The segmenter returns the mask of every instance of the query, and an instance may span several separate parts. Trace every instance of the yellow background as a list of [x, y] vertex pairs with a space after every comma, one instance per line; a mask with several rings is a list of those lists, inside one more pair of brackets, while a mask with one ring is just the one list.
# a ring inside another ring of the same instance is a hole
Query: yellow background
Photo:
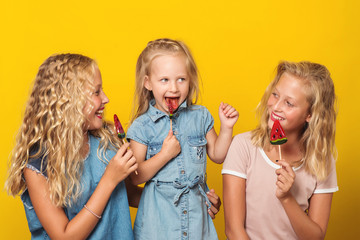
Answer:
[[[339, 191], [334, 195], [331, 216], [326, 239], [354, 239], [359, 237], [359, 206], [360, 202], [359, 183], [360, 157], [358, 143], [360, 133], [359, 126], [360, 83], [359, 79], [360, 33], [359, 0], [350, 0], [254, 1], [197, 1], [191, 0], [169, 1], [68, 1], [1, 1], [0, 9], [0, 89], [2, 116], [0, 122], [1, 126], [0, 199], [0, 227], [1, 239], [30, 239], [23, 207], [19, 198], [8, 197], [3, 187], [6, 176], [7, 162], [14, 143], [14, 137], [19, 127], [32, 82], [41, 63], [53, 53], [71, 52], [84, 54], [97, 59], [102, 73], [105, 91], [110, 99], [106, 112], [106, 119], [111, 120], [113, 114], [117, 113], [123, 123], [129, 121], [134, 84], [135, 65], [137, 57], [148, 41], [161, 37], [168, 37], [183, 40], [191, 49], [199, 67], [203, 85], [202, 97], [199, 102], [207, 107], [215, 118], [215, 129], [219, 130], [217, 111], [220, 101], [229, 102], [239, 110], [240, 116], [234, 130], [235, 134], [253, 129], [256, 124], [254, 110], [267, 85], [274, 75], [274, 69], [280, 60], [300, 61], [307, 60], [321, 63], [327, 66], [332, 74], [337, 92], [339, 109], [336, 140], [339, 156], [337, 164]], [[208, 184], [222, 196], [221, 165], [208, 163]], [[216, 217], [215, 223], [220, 239], [225, 239], [223, 215], [222, 210]]]

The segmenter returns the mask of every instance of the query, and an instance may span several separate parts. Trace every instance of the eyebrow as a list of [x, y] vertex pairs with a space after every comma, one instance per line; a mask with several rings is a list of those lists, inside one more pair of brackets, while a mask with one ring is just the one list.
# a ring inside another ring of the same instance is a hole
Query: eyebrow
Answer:
[[[285, 97], [295, 101], [296, 102], [295, 98], [292, 97], [288, 95], [284, 95], [287, 96]], [[279, 91], [275, 86], [273, 90], [274, 91], [279, 92]]]

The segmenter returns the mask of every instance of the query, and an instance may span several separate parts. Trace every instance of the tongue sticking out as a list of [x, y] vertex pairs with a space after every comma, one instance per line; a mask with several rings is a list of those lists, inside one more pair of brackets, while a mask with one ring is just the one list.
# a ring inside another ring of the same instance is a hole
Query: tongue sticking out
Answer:
[[170, 116], [171, 118], [174, 112], [178, 107], [178, 98], [166, 98], [166, 103], [169, 109]]

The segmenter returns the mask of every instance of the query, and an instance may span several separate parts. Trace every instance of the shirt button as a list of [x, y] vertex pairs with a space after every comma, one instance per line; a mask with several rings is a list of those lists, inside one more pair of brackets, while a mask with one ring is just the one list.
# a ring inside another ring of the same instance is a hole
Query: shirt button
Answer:
[[183, 170], [181, 170], [181, 174], [185, 174], [185, 171]]
[[174, 131], [174, 135], [177, 135], [179, 133], [176, 131]]
[[187, 232], [183, 232], [183, 235], [186, 236], [187, 236]]
[[184, 209], [183, 214], [187, 214], [187, 211], [185, 210]]

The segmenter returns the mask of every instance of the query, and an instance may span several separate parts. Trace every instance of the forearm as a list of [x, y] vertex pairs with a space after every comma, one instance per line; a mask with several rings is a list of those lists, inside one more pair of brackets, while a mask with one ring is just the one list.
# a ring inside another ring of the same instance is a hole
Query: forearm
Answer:
[[103, 177], [100, 181], [95, 190], [87, 202], [86, 205], [88, 209], [84, 208], [70, 221], [69, 221], [64, 230], [64, 236], [60, 237], [62, 239], [67, 239], [66, 235], [69, 236], [69, 239], [86, 239], [96, 226], [100, 219], [96, 215], [101, 216], [116, 185], [109, 181]]
[[239, 240], [248, 240], [250, 239], [247, 234], [244, 228], [243, 228], [228, 226], [226, 223], [225, 228], [225, 233], [228, 240], [234, 240], [232, 239]]
[[134, 185], [136, 185], [144, 183], [152, 178], [169, 160], [169, 159], [166, 155], [161, 152], [160, 152], [148, 160], [139, 161], [138, 166], [138, 175], [134, 174], [135, 173], [131, 174], [131, 180]]
[[246, 184], [246, 180], [235, 176], [224, 174], [223, 177], [223, 197], [224, 205], [225, 227], [225, 232], [228, 239], [249, 239], [245, 229], [246, 203], [245, 192]]
[[137, 208], [139, 204], [143, 188], [132, 184], [131, 180], [128, 177], [125, 181], [126, 185], [128, 200], [129, 206]]
[[220, 127], [220, 131], [218, 136], [216, 139], [214, 147], [209, 155], [210, 158], [213, 162], [218, 163], [223, 163], [230, 145], [232, 140], [233, 128]]
[[324, 239], [325, 234], [319, 225], [310, 218], [300, 207], [296, 200], [292, 195], [287, 198], [280, 201], [288, 217], [295, 232], [299, 239], [309, 240], [314, 239]]

